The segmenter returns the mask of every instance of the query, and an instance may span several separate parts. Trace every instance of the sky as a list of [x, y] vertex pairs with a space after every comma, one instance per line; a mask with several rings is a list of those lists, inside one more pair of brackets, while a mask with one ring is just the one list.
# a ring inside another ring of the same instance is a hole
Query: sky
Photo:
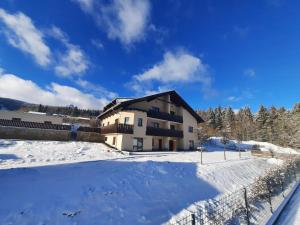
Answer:
[[256, 111], [260, 105], [292, 108], [295, 103], [300, 101], [300, 2], [296, 0], [189, 0], [66, 0], [62, 1], [44, 0], [28, 0], [24, 1], [10, 0], [0, 0], [0, 97], [14, 98], [32, 103], [65, 106], [72, 104], [81, 108], [100, 109], [115, 97], [136, 97], [169, 90], [175, 90], [195, 109], [205, 109], [218, 106], [231, 107], [235, 109], [247, 106]]

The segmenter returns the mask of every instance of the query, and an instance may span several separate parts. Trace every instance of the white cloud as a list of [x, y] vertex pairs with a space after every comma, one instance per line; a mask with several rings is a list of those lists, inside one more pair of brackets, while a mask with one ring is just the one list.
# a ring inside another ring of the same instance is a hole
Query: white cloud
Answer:
[[10, 14], [0, 8], [0, 20], [4, 23], [6, 27], [3, 31], [9, 43], [13, 46], [31, 55], [38, 64], [42, 66], [47, 66], [51, 64], [54, 68], [56, 74], [68, 77], [68, 76], [81, 75], [89, 68], [89, 62], [83, 50], [78, 46], [71, 43], [70, 42], [68, 37], [60, 28], [53, 26], [46, 34], [48, 38], [50, 36], [62, 42], [65, 47], [65, 52], [56, 51], [60, 53], [52, 55], [51, 51], [44, 41], [44, 34], [35, 27], [31, 19], [23, 13]]
[[4, 10], [0, 8], [0, 19], [6, 27], [3, 31], [8, 41], [12, 46], [21, 50], [26, 53], [31, 55], [38, 64], [42, 66], [46, 66], [50, 64], [51, 60], [51, 52], [49, 48], [43, 40], [44, 34], [36, 28], [31, 19], [24, 14], [20, 12], [15, 14], [9, 14]]
[[160, 81], [164, 83], [173, 82], [193, 82], [200, 79], [204, 82], [209, 82], [208, 74], [207, 65], [203, 64], [200, 58], [198, 58], [190, 54], [183, 51], [174, 53], [172, 52], [167, 52], [165, 53], [162, 61], [151, 68], [145, 71], [144, 73], [136, 75], [135, 77], [138, 81], [155, 80]]
[[63, 53], [58, 53], [58, 58], [55, 66], [54, 69], [57, 75], [68, 77], [76, 75], [80, 75], [84, 73], [89, 68], [89, 64], [90, 64], [83, 50], [78, 46], [70, 43], [68, 36], [59, 28], [54, 26], [48, 31], [49, 35], [62, 42], [67, 50]]
[[55, 67], [55, 73], [59, 75], [69, 77], [67, 76], [79, 75], [83, 73], [88, 69], [88, 65], [89, 63], [84, 54], [82, 50], [77, 46], [73, 45], [69, 45], [66, 52], [65, 53], [60, 55], [58, 63]]
[[147, 26], [149, 21], [150, 15], [150, 4], [149, 0], [114, 0], [109, 4], [103, 4], [103, 2], [96, 4], [99, 2], [94, 2], [83, 0], [75, 0], [85, 12], [92, 15], [100, 26], [102, 28], [106, 31], [109, 38], [113, 39], [117, 39], [121, 41], [126, 46], [130, 45], [135, 42], [142, 40], [145, 36]]
[[241, 100], [243, 98], [235, 96], [230, 96], [226, 99], [229, 101], [235, 101], [233, 102]]
[[32, 103], [49, 105], [62, 106], [66, 106], [72, 104], [80, 108], [89, 109], [99, 109], [108, 103], [108, 98], [104, 97], [98, 98], [91, 94], [85, 93], [73, 87], [61, 85], [56, 83], [52, 83], [46, 88], [40, 87], [31, 80], [25, 80], [15, 75], [11, 74], [2, 74], [0, 77], [0, 89], [1, 97], [13, 98], [16, 99]]
[[249, 68], [245, 70], [244, 71], [244, 75], [248, 76], [249, 77], [255, 77], [256, 76], [256, 72], [253, 68]]
[[99, 85], [97, 85], [86, 80], [78, 79], [76, 82], [76, 84], [83, 88], [85, 90], [94, 93], [95, 95], [106, 96], [106, 98], [112, 99], [117, 97], [118, 95], [117, 93], [109, 91], [105, 88]]
[[212, 77], [209, 71], [208, 65], [204, 64], [200, 58], [193, 55], [185, 51], [181, 50], [182, 51], [172, 52], [169, 51], [165, 53], [162, 61], [156, 64], [144, 72], [140, 74], [135, 75], [129, 85], [134, 91], [139, 92], [147, 92], [152, 91], [153, 87], [153, 82], [157, 82], [160, 86], [162, 90], [169, 89], [173, 89], [177, 85], [196, 83], [202, 83], [202, 92], [208, 97], [216, 94], [215, 90], [212, 87]]
[[79, 4], [82, 10], [86, 11], [84, 12], [89, 12], [93, 11], [94, 0], [72, 0], [75, 2]]
[[99, 40], [97, 39], [92, 39], [91, 42], [92, 45], [99, 49], [103, 49], [104, 47], [103, 43]]

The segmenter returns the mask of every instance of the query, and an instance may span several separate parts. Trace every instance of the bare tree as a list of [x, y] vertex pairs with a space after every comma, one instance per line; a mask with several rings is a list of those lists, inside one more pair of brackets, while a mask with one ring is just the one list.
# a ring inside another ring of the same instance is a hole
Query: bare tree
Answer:
[[226, 160], [226, 145], [229, 141], [228, 137], [228, 133], [225, 131], [224, 130], [221, 134], [221, 138], [222, 137], [220, 141], [222, 141], [220, 142], [224, 145], [223, 149], [224, 147], [224, 160]]
[[236, 138], [237, 138], [238, 148], [239, 154], [239, 158], [241, 158], [241, 150], [240, 145], [242, 144], [243, 136], [241, 132], [238, 132]]
[[209, 137], [207, 134], [207, 130], [203, 127], [199, 127], [201, 128], [198, 128], [198, 133], [197, 131], [199, 143], [200, 144], [201, 160], [201, 164], [203, 164], [202, 156], [204, 147], [203, 146], [207, 141]]

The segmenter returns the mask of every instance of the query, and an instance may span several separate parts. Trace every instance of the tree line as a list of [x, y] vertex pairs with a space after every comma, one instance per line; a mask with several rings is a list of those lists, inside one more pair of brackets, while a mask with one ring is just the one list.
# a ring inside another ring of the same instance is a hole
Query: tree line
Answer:
[[30, 106], [29, 105], [28, 110], [46, 113], [49, 114], [56, 114], [72, 116], [77, 117], [95, 117], [99, 115], [102, 111], [100, 110], [80, 109], [77, 107], [72, 105], [64, 107], [50, 106], [40, 104], [38, 105]]
[[279, 108], [273, 107], [267, 108], [262, 105], [257, 113], [253, 113], [249, 107], [241, 108], [235, 113], [231, 107], [223, 108], [220, 106], [214, 109], [210, 108], [207, 110], [199, 110], [195, 111], [206, 121], [202, 124], [200, 126], [204, 133], [209, 136], [223, 136], [225, 132], [230, 139], [245, 140], [253, 140], [271, 143], [282, 146], [288, 146], [300, 149], [300, 103], [297, 103], [292, 110], [287, 110], [283, 107]]

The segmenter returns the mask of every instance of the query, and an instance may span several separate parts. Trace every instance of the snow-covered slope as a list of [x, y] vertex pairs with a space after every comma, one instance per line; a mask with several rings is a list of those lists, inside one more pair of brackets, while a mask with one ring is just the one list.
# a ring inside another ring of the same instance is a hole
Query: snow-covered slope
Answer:
[[10, 140], [0, 140], [0, 168], [10, 168], [23, 167], [36, 166], [56, 164], [61, 164], [75, 162], [89, 161], [94, 160], [114, 158], [122, 154], [116, 152], [112, 149], [103, 144], [99, 143], [75, 142], [44, 141], [32, 141]]
[[[287, 148], [278, 146], [267, 142], [249, 141], [243, 141], [243, 142], [239, 144], [236, 140], [230, 140], [228, 144], [226, 144], [226, 148], [232, 148], [230, 149], [236, 148], [237, 151], [240, 147], [241, 150], [251, 150], [252, 146], [254, 145], [258, 145], [262, 152], [263, 151], [273, 151], [278, 153], [295, 154], [300, 154], [299, 152], [291, 148]], [[209, 143], [209, 147], [218, 146], [216, 147], [223, 148], [224, 146], [225, 145], [221, 143], [221, 137], [211, 137]]]
[[[237, 151], [227, 151], [227, 162], [223, 158], [223, 152], [214, 147], [217, 151], [203, 153], [203, 166], [200, 162], [200, 152], [148, 152], [125, 155], [113, 152], [104, 145], [88, 143], [23, 141], [17, 141], [7, 142], [1, 141], [0, 156], [2, 160], [0, 164], [0, 224], [115, 224], [161, 224], [166, 222], [185, 208], [192, 206], [195, 202], [219, 196], [226, 192], [234, 190], [253, 181], [255, 177], [263, 174], [267, 169], [276, 165], [277, 161], [251, 157], [250, 152], [243, 152], [240, 160]], [[11, 167], [25, 167], [29, 168], [19, 168], [7, 169]], [[92, 160], [94, 162], [78, 162]], [[37, 159], [31, 163], [31, 158]], [[64, 165], [56, 163], [69, 163]]]

